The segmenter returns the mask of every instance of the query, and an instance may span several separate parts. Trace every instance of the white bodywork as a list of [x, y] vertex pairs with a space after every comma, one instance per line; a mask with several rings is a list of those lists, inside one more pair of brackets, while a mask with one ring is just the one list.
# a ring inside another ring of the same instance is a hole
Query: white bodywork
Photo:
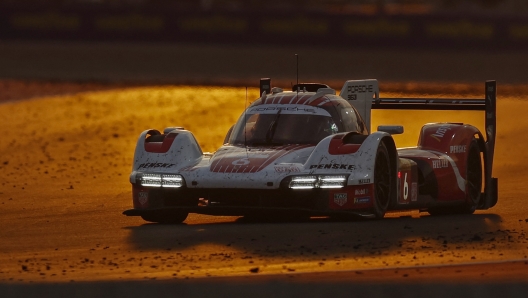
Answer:
[[[377, 148], [381, 138], [391, 135], [383, 132], [375, 132], [367, 138], [356, 153], [339, 155], [331, 155], [328, 151], [329, 143], [333, 136], [326, 137], [316, 146], [295, 146], [287, 151], [279, 149], [281, 153], [276, 156], [277, 148], [244, 149], [239, 147], [223, 146], [213, 155], [201, 154], [198, 143], [189, 131], [180, 130], [171, 147], [167, 153], [151, 153], [144, 150], [145, 135], [148, 131], [143, 132], [139, 138], [135, 153], [133, 171], [130, 177], [130, 182], [135, 184], [137, 172], [150, 173], [158, 173], [179, 174], [183, 176], [188, 188], [219, 188], [274, 189], [278, 188], [282, 179], [290, 175], [309, 174], [350, 174], [347, 185], [358, 185], [368, 181], [373, 182], [374, 166]], [[235, 161], [229, 162], [231, 166], [227, 171], [213, 167], [213, 161], [220, 158], [217, 154], [225, 154]], [[254, 163], [260, 165], [266, 161], [270, 162], [265, 166], [250, 172], [244, 171]], [[272, 182], [272, 186], [268, 186], [268, 182]], [[195, 186], [190, 182], [196, 181]], [[347, 166], [345, 170], [343, 165]]]
[[[169, 150], [164, 153], [146, 152], [145, 147], [145, 138], [152, 130], [143, 131], [137, 143], [130, 183], [136, 183], [136, 173], [155, 173], [178, 174], [183, 176], [187, 188], [216, 188], [277, 189], [284, 178], [291, 175], [316, 174], [349, 174], [347, 185], [371, 184], [373, 181], [376, 154], [381, 138], [391, 136], [383, 131], [370, 134], [355, 153], [337, 155], [329, 153], [330, 142], [335, 135], [328, 136], [316, 145], [288, 145], [276, 147], [256, 147], [248, 148], [225, 145], [213, 154], [203, 154], [192, 133], [188, 131], [176, 129], [171, 133], [178, 133]], [[372, 98], [379, 95], [377, 80], [351, 80], [346, 82], [341, 91], [341, 96], [349, 101], [358, 111], [366, 122], [368, 128], [370, 128], [370, 110]], [[327, 88], [322, 88], [320, 93], [305, 93], [298, 95], [316, 99], [322, 96], [335, 97], [335, 92], [328, 92]], [[276, 110], [272, 111], [272, 105], [265, 104], [248, 107], [248, 114], [253, 110], [269, 111], [276, 114]], [[292, 104], [281, 104], [281, 109], [296, 108], [289, 113], [296, 113], [297, 109], [313, 108], [309, 105]], [[274, 92], [266, 97], [273, 103], [274, 98], [280, 99], [286, 92]], [[266, 99], [265, 95], [260, 99]]]
[[189, 212], [214, 215], [248, 215], [271, 212], [324, 216], [344, 213], [367, 217], [382, 218], [387, 211], [404, 210], [426, 210], [430, 213], [455, 212], [473, 213], [476, 208], [487, 209], [497, 202], [498, 179], [491, 176], [494, 142], [494, 131], [488, 131], [486, 140], [476, 127], [460, 123], [432, 123], [422, 127], [417, 147], [397, 149], [391, 135], [404, 133], [400, 125], [379, 126], [377, 132], [371, 132], [371, 109], [456, 110], [486, 110], [486, 126], [494, 129], [496, 121], [496, 90], [494, 81], [486, 82], [487, 99], [470, 99], [379, 98], [379, 89], [377, 80], [350, 80], [345, 82], [339, 96], [327, 85], [316, 83], [303, 83], [292, 86], [293, 92], [274, 87], [270, 90], [270, 79], [261, 79], [261, 97], [251, 104], [227, 134], [224, 144], [214, 154], [203, 153], [192, 133], [177, 127], [164, 128], [163, 134], [156, 130], [146, 130], [141, 134], [137, 143], [131, 176], [134, 209], [126, 210], [125, 215], [143, 217], [146, 221], [163, 222], [181, 222]]

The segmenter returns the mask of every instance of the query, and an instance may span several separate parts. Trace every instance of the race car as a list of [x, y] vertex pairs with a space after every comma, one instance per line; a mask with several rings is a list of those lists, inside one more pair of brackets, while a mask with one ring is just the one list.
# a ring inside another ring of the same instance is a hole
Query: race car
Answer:
[[[379, 98], [378, 80], [347, 80], [337, 96], [335, 90], [324, 84], [314, 83], [295, 84], [290, 92], [271, 85], [271, 79], [260, 79], [261, 97], [252, 102], [227, 133], [224, 143], [215, 153], [203, 153], [193, 134], [181, 127], [168, 127], [161, 132], [154, 129], [143, 130], [137, 142], [130, 181], [132, 185], [133, 208], [122, 212], [128, 216], [141, 216], [145, 221], [163, 223], [181, 223], [192, 213], [215, 215], [246, 216], [258, 215], [271, 216], [278, 214], [289, 216], [353, 216], [378, 219], [383, 218], [388, 211], [419, 210], [433, 215], [451, 213], [472, 213], [477, 209], [486, 209], [494, 206], [498, 199], [498, 178], [492, 177], [492, 170], [496, 129], [496, 81], [485, 82], [485, 99], [385, 98]], [[481, 110], [485, 112], [485, 136], [473, 125], [458, 123], [428, 123], [422, 127], [416, 147], [397, 149], [392, 135], [403, 133], [403, 127], [398, 125], [379, 126], [375, 132], [371, 132], [371, 109]]]

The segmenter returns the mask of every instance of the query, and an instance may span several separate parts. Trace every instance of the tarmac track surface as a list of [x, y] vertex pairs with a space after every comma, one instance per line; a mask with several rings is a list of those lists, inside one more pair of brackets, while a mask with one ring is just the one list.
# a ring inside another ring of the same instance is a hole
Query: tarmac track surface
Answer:
[[[0, 112], [3, 116], [0, 144], [1, 211], [0, 250], [0, 288], [9, 298], [38, 294], [78, 296], [120, 295], [133, 297], [156, 291], [158, 295], [170, 295], [174, 291], [191, 296], [226, 296], [250, 294], [258, 297], [289, 296], [293, 293], [312, 297], [330, 294], [345, 296], [352, 292], [373, 296], [403, 295], [407, 297], [452, 295], [471, 297], [493, 297], [500, 293], [513, 297], [524, 297], [528, 276], [528, 241], [526, 237], [528, 218], [524, 201], [528, 159], [524, 142], [520, 137], [528, 125], [524, 116], [528, 103], [523, 96], [503, 96], [499, 103], [499, 131], [494, 175], [500, 178], [499, 203], [494, 208], [468, 216], [460, 215], [433, 217], [415, 212], [393, 214], [380, 221], [333, 221], [322, 218], [299, 221], [278, 222], [270, 221], [253, 222], [236, 217], [215, 217], [191, 215], [184, 225], [166, 225], [146, 224], [141, 219], [124, 217], [120, 213], [131, 206], [128, 178], [134, 145], [139, 132], [148, 127], [161, 128], [172, 125], [183, 125], [193, 131], [204, 149], [211, 151], [222, 141], [225, 132], [243, 110], [245, 94], [244, 88], [189, 87], [179, 86], [137, 87], [106, 85], [102, 87], [66, 91], [67, 95], [40, 97], [25, 101], [8, 102], [0, 105]], [[407, 136], [396, 140], [401, 145], [412, 145], [418, 134], [407, 126], [437, 120], [438, 115], [379, 114], [387, 122], [405, 124]], [[460, 121], [479, 124], [482, 115], [447, 114], [449, 121]], [[18, 84], [27, 86], [27, 82], [4, 81], [4, 88]], [[257, 90], [249, 89], [250, 98], [256, 97]], [[233, 113], [215, 113], [219, 109]], [[444, 88], [433, 93], [446, 93]], [[9, 99], [25, 99], [15, 95]]]

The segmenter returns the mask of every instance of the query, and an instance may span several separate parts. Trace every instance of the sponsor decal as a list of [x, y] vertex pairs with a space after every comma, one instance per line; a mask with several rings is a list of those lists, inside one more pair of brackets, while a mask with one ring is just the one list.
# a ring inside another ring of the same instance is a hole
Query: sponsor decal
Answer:
[[363, 188], [361, 189], [356, 189], [355, 192], [355, 196], [357, 196], [368, 195], [369, 193], [369, 192], [368, 188]]
[[418, 191], [418, 184], [415, 182], [414, 181], [411, 185], [411, 201], [417, 201]]
[[441, 141], [441, 140], [444, 136], [447, 131], [451, 129], [449, 126], [440, 126], [436, 131], [435, 133], [430, 135], [433, 138], [439, 142]]
[[144, 191], [140, 191], [139, 193], [138, 191], [138, 201], [143, 207], [148, 201], [148, 192]]
[[357, 166], [353, 165], [343, 164], [337, 164], [333, 163], [335, 164], [324, 164], [314, 165], [310, 165], [310, 169], [332, 169], [351, 170], [355, 170]]
[[346, 204], [348, 200], [347, 193], [338, 193], [334, 194], [334, 201], [337, 205], [342, 206]]
[[347, 87], [347, 90], [350, 94], [347, 95], [347, 100], [357, 100], [357, 94], [355, 93], [366, 93], [368, 92], [373, 93], [374, 91], [373, 85], [352, 85]]
[[450, 153], [465, 153], [466, 151], [467, 146], [465, 145], [456, 145], [454, 146], [450, 146]]
[[369, 197], [361, 197], [359, 198], [354, 198], [354, 204], [364, 204], [369, 203], [371, 198]]
[[232, 161], [232, 163], [231, 164], [235, 166], [244, 166], [250, 164], [250, 162], [248, 158], [241, 158], [243, 159], [239, 159]]
[[432, 161], [433, 169], [447, 168], [449, 167], [449, 163], [448, 160], [441, 158], [443, 159], [433, 160]]
[[139, 165], [138, 169], [147, 168], [169, 168], [175, 166], [175, 164], [169, 163], [143, 163]]
[[370, 184], [370, 181], [372, 180], [368, 179], [359, 179], [359, 184]]
[[412, 201], [417, 201], [417, 183], [413, 181], [413, 175], [412, 171], [402, 171], [398, 173], [399, 189], [398, 200], [398, 204], [408, 204]]
[[300, 172], [300, 168], [296, 166], [274, 166], [275, 171], [279, 173], [290, 172]]
[[404, 201], [407, 201], [409, 192], [409, 185], [407, 181], [407, 173], [405, 173], [404, 180], [403, 193], [403, 197]]
[[349, 85], [347, 88], [348, 92], [355, 93], [361, 93], [374, 92], [372, 83], [371, 85]]

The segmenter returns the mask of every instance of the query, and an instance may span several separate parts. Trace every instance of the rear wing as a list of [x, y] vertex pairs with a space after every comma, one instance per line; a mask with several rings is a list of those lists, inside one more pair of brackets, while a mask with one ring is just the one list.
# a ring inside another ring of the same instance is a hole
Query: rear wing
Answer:
[[486, 81], [485, 86], [485, 98], [467, 99], [445, 98], [380, 98], [376, 95], [372, 100], [371, 109], [387, 109], [410, 110], [476, 110], [485, 112], [485, 130], [486, 139], [484, 143], [485, 148], [484, 153], [485, 169], [485, 177], [484, 198], [478, 207], [480, 209], [487, 209], [492, 207], [497, 203], [498, 197], [498, 178], [492, 177], [493, 160], [496, 136], [496, 99], [497, 101], [496, 81]]

